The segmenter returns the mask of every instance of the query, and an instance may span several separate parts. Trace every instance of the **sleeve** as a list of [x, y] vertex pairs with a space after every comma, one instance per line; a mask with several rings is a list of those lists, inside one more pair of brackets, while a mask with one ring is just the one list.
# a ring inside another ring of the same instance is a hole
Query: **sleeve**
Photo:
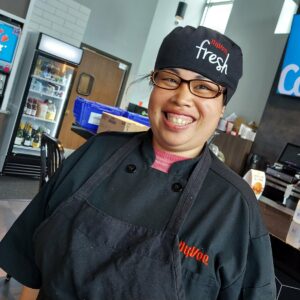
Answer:
[[[220, 289], [218, 300], [236, 300], [240, 299], [247, 300], [276, 300], [276, 289], [274, 268], [270, 238], [269, 234], [262, 220], [259, 207], [256, 199], [252, 191], [246, 185], [245, 192], [248, 193], [243, 199], [247, 202], [248, 220], [244, 234], [246, 238], [241, 240], [240, 249], [240, 255], [244, 254], [240, 265], [238, 269], [239, 276], [227, 286]], [[242, 220], [240, 224], [242, 228]], [[235, 256], [239, 254], [231, 254]]]
[[2, 240], [0, 244], [0, 267], [2, 268], [14, 278], [26, 286], [33, 288], [39, 288], [41, 283], [41, 276], [34, 259], [34, 251], [32, 241], [33, 235], [36, 229], [47, 216], [48, 202], [54, 192], [59, 186], [65, 176], [69, 174], [76, 164], [76, 163], [89, 147], [92, 142], [90, 140], [72, 154], [69, 158], [65, 160], [61, 168], [53, 175], [49, 181], [34, 198], [17, 219]]
[[264, 235], [256, 238], [251, 238], [249, 245], [246, 267], [243, 280], [242, 291], [242, 299], [249, 300], [274, 300], [276, 297], [276, 289], [275, 280], [274, 269], [271, 246], [270, 242], [269, 233]]
[[242, 291], [242, 299], [249, 300], [274, 300], [276, 297], [276, 291], [275, 276], [270, 237], [268, 232], [262, 219], [258, 203], [251, 189], [252, 197], [249, 201], [249, 211], [250, 225], [249, 232], [250, 236], [245, 269], [243, 276]]
[[266, 234], [265, 235], [251, 239], [249, 243], [247, 258], [245, 268], [238, 278], [228, 286], [219, 290], [218, 300], [274, 300], [276, 299], [276, 290], [274, 270], [269, 235]]

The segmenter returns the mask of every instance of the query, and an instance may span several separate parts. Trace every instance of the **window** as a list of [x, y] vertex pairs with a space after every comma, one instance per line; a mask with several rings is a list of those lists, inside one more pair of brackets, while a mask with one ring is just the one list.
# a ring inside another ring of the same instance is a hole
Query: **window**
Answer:
[[275, 29], [275, 34], [288, 34], [290, 31], [293, 18], [294, 14], [297, 12], [298, 6], [299, 5], [292, 0], [285, 0], [279, 17], [277, 25]]
[[200, 25], [202, 25], [218, 31], [222, 33], [224, 33], [227, 25], [232, 8], [234, 0], [207, 0], [206, 3]]

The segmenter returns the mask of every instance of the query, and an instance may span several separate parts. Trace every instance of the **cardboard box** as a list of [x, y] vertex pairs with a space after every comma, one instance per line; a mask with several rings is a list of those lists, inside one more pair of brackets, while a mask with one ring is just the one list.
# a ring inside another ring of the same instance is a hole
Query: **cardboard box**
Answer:
[[112, 131], [131, 132], [142, 131], [146, 131], [150, 128], [149, 127], [129, 119], [121, 116], [118, 116], [103, 112], [101, 120], [97, 132]]

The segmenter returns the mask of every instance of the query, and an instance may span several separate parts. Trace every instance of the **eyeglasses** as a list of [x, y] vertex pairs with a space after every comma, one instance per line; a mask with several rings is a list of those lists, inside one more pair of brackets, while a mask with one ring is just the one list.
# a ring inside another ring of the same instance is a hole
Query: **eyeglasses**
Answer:
[[170, 90], [176, 90], [181, 84], [183, 82], [187, 83], [189, 87], [190, 92], [194, 95], [203, 98], [215, 98], [217, 97], [226, 91], [226, 89], [215, 83], [211, 81], [207, 80], [198, 79], [186, 80], [182, 78], [174, 73], [169, 71], [160, 70], [152, 72], [151, 77], [151, 82], [156, 86], [163, 89]]

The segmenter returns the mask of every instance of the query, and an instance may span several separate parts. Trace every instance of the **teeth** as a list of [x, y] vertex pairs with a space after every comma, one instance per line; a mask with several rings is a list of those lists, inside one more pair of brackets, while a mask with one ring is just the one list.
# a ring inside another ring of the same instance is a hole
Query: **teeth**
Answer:
[[189, 117], [185, 116], [180, 116], [172, 114], [167, 114], [167, 117], [169, 121], [176, 125], [180, 125], [182, 126], [187, 125], [193, 122], [193, 119]]

